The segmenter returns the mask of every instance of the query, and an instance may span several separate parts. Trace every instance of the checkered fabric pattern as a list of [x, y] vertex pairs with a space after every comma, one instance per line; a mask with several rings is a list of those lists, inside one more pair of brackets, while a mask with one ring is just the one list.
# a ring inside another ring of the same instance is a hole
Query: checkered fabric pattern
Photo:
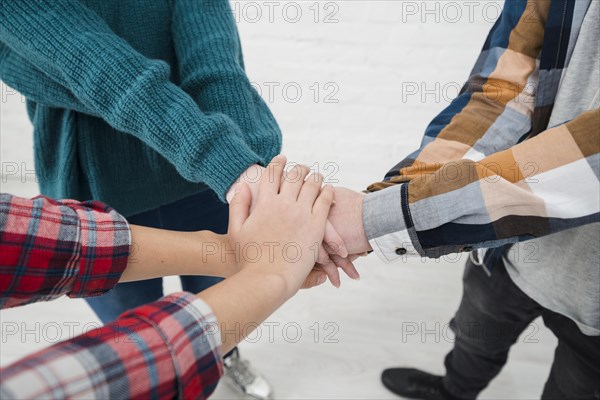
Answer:
[[515, 0], [506, 2], [502, 14], [492, 29], [468, 81], [459, 96], [431, 122], [426, 131], [420, 148], [389, 171], [384, 180], [368, 187], [375, 193], [367, 196], [368, 209], [402, 209], [393, 215], [365, 215], [365, 227], [372, 220], [384, 220], [386, 226], [369, 238], [373, 248], [384, 260], [391, 261], [407, 254], [435, 257], [482, 248], [495, 248], [591, 223], [600, 220], [599, 148], [600, 109], [591, 110], [560, 126], [552, 127], [548, 125], [562, 74], [569, 65], [569, 61], [590, 0]]

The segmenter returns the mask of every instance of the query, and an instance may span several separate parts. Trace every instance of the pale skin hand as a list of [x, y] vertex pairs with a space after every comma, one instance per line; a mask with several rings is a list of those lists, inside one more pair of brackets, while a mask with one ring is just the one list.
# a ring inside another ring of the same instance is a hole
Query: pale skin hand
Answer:
[[224, 277], [228, 277], [238, 272], [239, 268], [234, 255], [223, 256], [222, 250], [226, 244], [226, 235], [219, 235], [209, 231], [189, 232], [178, 232], [131, 225], [132, 244], [127, 266], [119, 281], [122, 282], [135, 281], [175, 275], [200, 275]]
[[[136, 281], [176, 275], [197, 275], [229, 278], [240, 271], [240, 256], [223, 250], [232, 248], [228, 235], [220, 235], [209, 231], [187, 232], [178, 232], [131, 225], [132, 244], [128, 263], [119, 281], [124, 282]], [[309, 288], [325, 283], [326, 277], [323, 271], [315, 270], [309, 274], [301, 288]]]
[[[340, 276], [338, 268], [342, 269], [350, 278], [359, 280], [360, 276], [352, 262], [358, 257], [356, 256], [350, 256], [342, 238], [338, 233], [330, 221], [328, 221], [326, 227], [324, 242], [319, 248], [318, 258], [315, 264], [315, 269], [325, 272], [331, 282], [334, 286], [339, 288], [341, 284]], [[239, 177], [238, 181], [243, 182], [247, 184], [252, 195], [251, 211], [253, 210], [260, 190], [259, 185], [260, 178], [266, 174], [270, 179], [274, 179], [265, 168], [258, 165], [252, 165]], [[289, 171], [283, 174], [285, 180], [292, 182], [302, 179], [313, 178], [314, 174], [309, 177], [310, 171], [308, 167], [301, 165], [297, 165]], [[225, 196], [229, 203], [233, 199], [235, 183]]]
[[365, 194], [361, 193], [342, 187], [335, 187], [335, 203], [332, 207], [328, 218], [344, 241], [350, 254], [357, 256], [363, 255], [372, 250], [365, 233], [363, 221], [363, 205]]
[[[231, 349], [274, 311], [297, 292], [313, 270], [316, 254], [314, 246], [322, 242], [328, 213], [334, 198], [332, 188], [327, 186], [321, 190], [322, 176], [318, 175], [314, 180], [287, 182], [282, 179], [284, 159], [277, 157], [269, 166], [275, 178], [271, 180], [265, 175], [261, 178], [259, 192], [254, 211], [250, 212], [253, 197], [249, 187], [243, 183], [236, 185], [236, 192], [230, 207], [229, 239], [232, 245], [242, 248], [249, 245], [261, 245], [261, 259], [241, 260], [241, 272], [199, 294], [202, 299], [211, 307], [220, 324], [224, 353]], [[282, 249], [288, 244], [299, 250], [291, 260]], [[273, 243], [278, 244], [272, 252]]]

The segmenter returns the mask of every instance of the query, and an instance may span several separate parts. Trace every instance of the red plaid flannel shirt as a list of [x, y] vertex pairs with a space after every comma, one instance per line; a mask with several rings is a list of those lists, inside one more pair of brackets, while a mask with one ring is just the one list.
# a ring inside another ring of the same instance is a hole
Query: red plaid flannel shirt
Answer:
[[[178, 293], [127, 312], [110, 324], [43, 350], [0, 370], [0, 398], [205, 398], [212, 393], [222, 373], [222, 361], [220, 353], [220, 337], [216, 319], [208, 305], [190, 293]], [[0, 194], [0, 309], [55, 298], [65, 294], [74, 297], [99, 295], [111, 289], [118, 281], [127, 264], [131, 240], [129, 227], [125, 219], [103, 203], [92, 201], [83, 203], [70, 200], [55, 201], [41, 196], [30, 200], [6, 194]]]

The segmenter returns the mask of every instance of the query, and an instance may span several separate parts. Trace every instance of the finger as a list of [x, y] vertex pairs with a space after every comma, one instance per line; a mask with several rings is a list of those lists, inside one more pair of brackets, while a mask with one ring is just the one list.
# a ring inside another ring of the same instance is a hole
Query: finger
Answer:
[[324, 243], [326, 248], [330, 254], [336, 254], [343, 258], [348, 257], [348, 251], [346, 246], [342, 238], [331, 223], [328, 220], [325, 228]]
[[238, 231], [249, 216], [251, 201], [252, 203], [252, 195], [247, 184], [243, 182], [238, 182], [234, 188], [235, 192], [234, 196], [229, 207], [229, 231], [232, 232]]
[[323, 245], [322, 245], [320, 246], [319, 247], [318, 257], [316, 261], [316, 262], [320, 264], [328, 264], [332, 262], [330, 258], [329, 254]]
[[322, 185], [324, 179], [322, 174], [318, 173], [314, 173], [309, 175], [306, 179], [304, 184], [301, 189], [300, 193], [298, 197], [298, 201], [302, 204], [307, 204], [311, 208], [313, 208], [315, 201], [319, 194], [321, 189]]
[[283, 171], [285, 167], [287, 161], [286, 157], [282, 155], [277, 155], [279, 156], [274, 157], [267, 167], [260, 179], [259, 192], [259, 197], [261, 193], [272, 193], [276, 194], [279, 193]]
[[338, 269], [334, 263], [331, 263], [327, 264], [319, 264], [319, 266], [325, 273], [334, 287], [339, 288], [341, 284], [340, 274]]
[[300, 289], [307, 289], [318, 286], [322, 284], [327, 280], [327, 276], [322, 270], [318, 269], [313, 269], [309, 274], [303, 283]]
[[352, 261], [352, 257], [343, 258], [336, 255], [330, 255], [331, 258], [334, 264], [345, 272], [347, 276], [354, 280], [360, 280], [360, 275], [357, 270]]
[[304, 181], [310, 170], [307, 166], [298, 164], [294, 166], [291, 170], [284, 173], [281, 185], [280, 194], [289, 198], [296, 200], [304, 183]]

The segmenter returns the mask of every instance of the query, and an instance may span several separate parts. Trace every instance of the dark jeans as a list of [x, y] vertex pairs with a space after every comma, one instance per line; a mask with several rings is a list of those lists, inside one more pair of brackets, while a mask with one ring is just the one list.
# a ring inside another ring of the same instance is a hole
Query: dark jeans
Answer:
[[[226, 233], [228, 224], [228, 205], [219, 201], [215, 193], [209, 189], [200, 193], [150, 211], [132, 216], [126, 219], [132, 224], [177, 231], [190, 231], [209, 230], [221, 234]], [[156, 300], [163, 296], [162, 278], [150, 280], [119, 284], [112, 290], [103, 296], [88, 298], [87, 302], [104, 323], [115, 320], [120, 314], [127, 310]], [[222, 278], [202, 276], [180, 276], [183, 290], [194, 293], [199, 292], [219, 282]]]
[[[444, 381], [445, 388], [456, 397], [471, 399], [477, 396], [500, 371], [506, 362], [510, 347], [516, 342], [520, 335], [535, 318], [541, 315], [545, 325], [559, 338], [551, 371], [542, 395], [542, 399], [600, 399], [600, 337], [584, 335], [573, 321], [561, 315], [544, 308], [524, 293], [515, 285], [501, 261], [492, 269], [492, 274], [489, 278], [482, 268], [468, 262], [465, 268], [463, 280], [463, 297], [457, 313], [450, 323], [456, 335], [454, 348], [445, 358], [446, 374]], [[584, 294], [574, 293], [575, 297]]]

